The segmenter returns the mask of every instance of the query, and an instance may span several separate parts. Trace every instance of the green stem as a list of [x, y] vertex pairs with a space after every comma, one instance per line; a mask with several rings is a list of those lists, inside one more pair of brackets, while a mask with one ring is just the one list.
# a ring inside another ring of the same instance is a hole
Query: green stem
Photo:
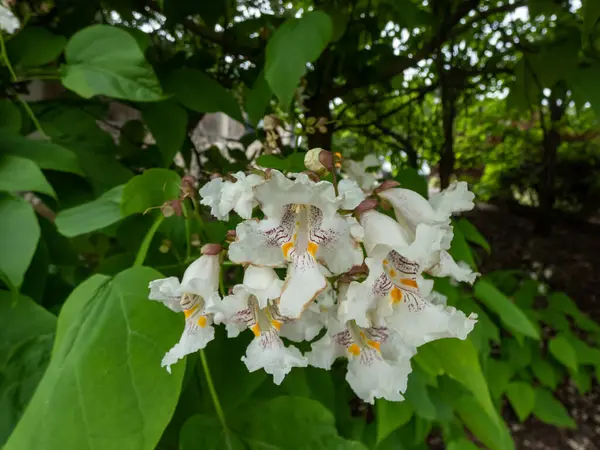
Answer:
[[[10, 73], [12, 82], [14, 83], [17, 82], [17, 76], [7, 54], [4, 38], [0, 31], [0, 49], [2, 52], [2, 56], [5, 63]], [[47, 137], [43, 130], [40, 124], [35, 115], [25, 100], [18, 94], [15, 95], [32, 121], [37, 130], [40, 132], [43, 137]]]
[[213, 403], [216, 413], [223, 428], [226, 442], [228, 449], [233, 449], [230, 439], [229, 429], [226, 423], [225, 416], [217, 393], [213, 382], [208, 363], [207, 358], [203, 349], [199, 351], [200, 355], [202, 364], [208, 387]]
[[145, 259], [147, 255], [150, 245], [155, 234], [164, 219], [165, 216], [159, 215], [154, 222], [146, 234], [142, 242], [135, 259], [133, 266], [135, 267], [143, 265]]
[[183, 199], [182, 204], [184, 212], [185, 225], [186, 237], [186, 244], [187, 242], [186, 251], [186, 260], [189, 260], [191, 257], [192, 246], [191, 241], [191, 227], [190, 227], [188, 210], [184, 200]]
[[200, 205], [197, 200], [198, 199], [192, 198], [192, 200], [194, 208], [195, 215], [200, 227], [200, 231], [203, 243], [203, 244], [208, 243], [208, 236], [205, 231], [205, 227], [204, 222], [201, 216]]

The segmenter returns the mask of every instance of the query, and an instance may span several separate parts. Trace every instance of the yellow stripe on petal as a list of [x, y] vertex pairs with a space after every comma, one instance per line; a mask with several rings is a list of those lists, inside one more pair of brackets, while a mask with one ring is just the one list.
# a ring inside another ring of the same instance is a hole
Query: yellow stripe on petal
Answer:
[[198, 325], [203, 328], [206, 327], [207, 323], [207, 320], [205, 316], [202, 315], [198, 318], [197, 323]]
[[401, 279], [400, 282], [401, 283], [407, 286], [414, 287], [412, 288], [417, 288], [418, 286], [416, 280], [410, 279]]
[[198, 308], [198, 305], [196, 305], [192, 307], [192, 308], [184, 310], [184, 315], [186, 319], [190, 317]]
[[402, 301], [403, 299], [403, 293], [401, 290], [394, 286], [390, 292], [391, 300], [392, 298], [392, 303], [398, 303]]
[[252, 332], [253, 332], [256, 337], [260, 336], [261, 330], [260, 331], [260, 326], [257, 324], [255, 324], [250, 327], [250, 328]]
[[316, 258], [316, 254], [319, 248], [319, 245], [311, 241], [309, 241], [307, 246], [307, 250], [309, 254], [310, 254], [314, 257], [312, 258]]
[[380, 343], [376, 341], [370, 340], [368, 340], [367, 343], [369, 346], [375, 349], [380, 352], [381, 352]]
[[348, 351], [355, 356], [361, 355], [360, 354], [361, 350], [357, 344], [353, 344], [348, 347]]
[[274, 328], [279, 331], [281, 328], [282, 323], [276, 320], [272, 320], [271, 323]]

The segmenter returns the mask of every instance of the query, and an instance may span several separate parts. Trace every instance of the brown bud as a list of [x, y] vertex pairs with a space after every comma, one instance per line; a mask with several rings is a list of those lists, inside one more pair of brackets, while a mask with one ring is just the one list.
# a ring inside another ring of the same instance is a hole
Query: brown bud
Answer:
[[320, 181], [320, 177], [314, 172], [310, 171], [304, 171], [300, 173], [302, 173], [307, 175], [311, 180], [315, 182], [319, 182]]
[[359, 216], [361, 214], [367, 211], [374, 209], [378, 206], [378, 202], [376, 199], [372, 198], [367, 198], [362, 202], [355, 208], [353, 213], [355, 216]]
[[204, 255], [208, 255], [212, 256], [217, 255], [220, 253], [222, 248], [220, 244], [217, 244], [212, 243], [208, 244], [205, 244], [201, 249], [201, 254]]
[[159, 251], [164, 254], [168, 253], [170, 251], [172, 244], [173, 243], [169, 240], [165, 239], [166, 240], [163, 240], [159, 248]]
[[392, 188], [396, 188], [396, 187], [400, 186], [400, 183], [394, 180], [385, 180], [373, 191], [375, 194], [379, 194], [379, 193]]
[[225, 237], [226, 242], [231, 243], [236, 241], [237, 237], [236, 231], [234, 230], [228, 230], [226, 234], [226, 239]]

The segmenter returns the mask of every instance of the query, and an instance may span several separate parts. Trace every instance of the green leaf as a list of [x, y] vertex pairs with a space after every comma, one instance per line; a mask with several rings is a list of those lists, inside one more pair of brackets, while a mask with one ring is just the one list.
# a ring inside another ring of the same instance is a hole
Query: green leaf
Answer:
[[449, 442], [445, 450], [479, 450], [481, 449], [472, 442], [466, 439], [461, 439], [461, 440]]
[[0, 197], [0, 244], [0, 273], [4, 274], [12, 285], [17, 288], [21, 286], [25, 274], [35, 252], [40, 236], [40, 228], [33, 207], [27, 202], [19, 198], [8, 196]]
[[600, 18], [600, 2], [593, 0], [582, 0], [582, 6], [581, 13], [583, 17], [583, 33], [584, 37], [585, 37], [592, 33], [597, 23]]
[[188, 108], [196, 112], [207, 113], [223, 112], [232, 118], [240, 122], [244, 123], [238, 103], [230, 91], [229, 91], [216, 81], [204, 73], [196, 69], [188, 68], [181, 68], [173, 72], [168, 78], [166, 84], [169, 92], [172, 93], [179, 102]]
[[15, 427], [41, 378], [50, 358], [53, 337], [56, 326], [56, 317], [27, 297], [21, 295], [15, 303], [11, 294], [5, 291], [0, 291], [0, 316], [3, 320], [3, 325], [0, 329], [0, 446], [4, 444]]
[[537, 418], [544, 422], [555, 426], [569, 428], [576, 428], [576, 424], [570, 416], [562, 404], [552, 396], [552, 393], [542, 388], [536, 388], [535, 393], [535, 405], [533, 413]]
[[424, 197], [428, 199], [428, 188], [427, 181], [424, 176], [420, 175], [416, 169], [412, 168], [404, 168], [400, 169], [394, 179], [399, 182], [402, 188], [410, 189], [418, 193]]
[[117, 186], [91, 202], [85, 203], [72, 208], [60, 211], [57, 215], [55, 223], [60, 233], [65, 236], [70, 237], [76, 236], [94, 231], [99, 230], [115, 223], [122, 219], [120, 204], [124, 186]]
[[450, 339], [442, 339], [428, 343], [420, 348], [417, 354], [429, 361], [435, 361], [446, 374], [460, 383], [467, 389], [471, 391], [483, 409], [492, 420], [496, 420], [497, 416], [490, 396], [485, 378], [479, 362], [477, 352], [473, 345], [469, 340]]
[[149, 208], [156, 207], [160, 207], [164, 202], [178, 197], [180, 193], [181, 177], [176, 173], [166, 169], [160, 169], [156, 168], [147, 170], [142, 174], [134, 177], [125, 185], [122, 196], [121, 209], [122, 215], [125, 216], [136, 213], [142, 213]]
[[142, 110], [142, 116], [144, 121], [148, 127], [162, 153], [165, 165], [168, 166], [172, 163], [175, 156], [181, 149], [185, 140], [187, 133], [187, 112], [175, 102], [169, 100], [164, 102], [147, 104]]
[[485, 372], [491, 394], [496, 399], [500, 398], [504, 394], [513, 374], [509, 365], [503, 361], [492, 359], [488, 359]]
[[306, 14], [299, 19], [293, 18], [289, 19], [275, 31], [267, 43], [265, 69], [265, 77], [272, 90], [278, 98], [283, 109], [289, 108], [300, 80], [305, 73], [307, 64], [317, 60], [332, 38], [333, 28], [331, 20], [327, 14], [321, 11], [314, 11]]
[[568, 368], [577, 373], [578, 367], [577, 356], [575, 351], [571, 345], [568, 338], [563, 335], [559, 335], [550, 340], [548, 346], [549, 352], [560, 362]]
[[3, 129], [0, 133], [0, 152], [6, 154], [27, 158], [32, 160], [42, 169], [53, 170], [73, 173], [79, 175], [84, 175], [76, 155], [73, 152], [61, 146], [42, 140], [29, 139], [19, 135], [5, 132]]
[[548, 387], [553, 390], [555, 390], [560, 380], [559, 375], [556, 370], [551, 363], [546, 360], [541, 358], [541, 356], [534, 354], [533, 360], [531, 364], [531, 368], [533, 372], [536, 377], [543, 385]]
[[539, 339], [539, 331], [531, 322], [521, 309], [513, 303], [499, 290], [485, 278], [480, 278], [474, 286], [474, 295], [488, 308], [497, 314], [505, 325], [511, 330], [513, 330], [535, 339]]
[[507, 396], [520, 421], [524, 422], [534, 409], [535, 403], [535, 392], [532, 386], [525, 382], [511, 382], [507, 388]]
[[383, 442], [387, 437], [397, 429], [409, 422], [413, 415], [413, 409], [411, 405], [405, 401], [401, 402], [391, 402], [386, 400], [378, 399], [376, 403], [376, 411], [375, 415], [377, 422], [377, 443]]
[[187, 420], [180, 432], [180, 450], [194, 450], [200, 448], [207, 450], [229, 449], [235, 450], [247, 448], [277, 450], [298, 450], [303, 449], [320, 450], [332, 449], [341, 450], [365, 450], [364, 446], [358, 442], [348, 441], [338, 436], [333, 415], [317, 401], [308, 398], [283, 396], [259, 403], [252, 403], [230, 414], [226, 418], [229, 431], [227, 439], [222, 427], [213, 417], [196, 415]]
[[65, 87], [85, 98], [90, 98], [96, 95], [104, 95], [116, 98], [137, 101], [157, 101], [163, 99], [162, 90], [151, 66], [146, 62], [144, 55], [133, 36], [124, 30], [112, 26], [99, 24], [87, 27], [73, 35], [67, 44], [65, 52], [66, 64], [62, 66], [62, 81]]
[[404, 403], [407, 403], [413, 406], [415, 414], [422, 418], [429, 420], [435, 420], [437, 417], [437, 410], [429, 395], [427, 388], [427, 375], [431, 376], [424, 371], [420, 366], [416, 365], [413, 369], [408, 378], [408, 385], [406, 390]]
[[573, 73], [572, 86], [575, 96], [582, 101], [590, 102], [595, 112], [597, 117], [600, 117], [600, 90], [597, 89], [597, 81], [600, 77], [600, 63], [596, 62], [592, 62], [586, 67], [580, 67]]
[[463, 422], [476, 437], [488, 448], [492, 450], [514, 450], [514, 445], [510, 433], [505, 424], [502, 420], [493, 421], [482, 409], [479, 403], [473, 397], [465, 395], [453, 403], [458, 415]]
[[473, 243], [480, 245], [489, 254], [491, 254], [491, 248], [488, 242], [474, 225], [469, 221], [465, 218], [460, 218], [454, 225], [459, 228], [467, 240]]
[[477, 265], [473, 256], [473, 252], [468, 244], [466, 239], [460, 228], [454, 228], [454, 234], [449, 252], [454, 259], [458, 262], [463, 261], [469, 265], [473, 270], [477, 270]]
[[55, 35], [46, 28], [33, 26], [28, 26], [22, 30], [12, 39], [7, 42], [6, 49], [11, 62], [15, 66], [29, 67], [42, 66], [54, 61], [60, 56], [66, 44], [66, 40], [65, 36]]
[[263, 117], [271, 99], [272, 95], [271, 89], [264, 76], [262, 71], [257, 78], [252, 89], [248, 89], [244, 101], [244, 108], [248, 116], [249, 122], [252, 126], [256, 127], [258, 123]]
[[11, 101], [3, 98], [0, 102], [0, 132], [6, 132], [19, 133], [22, 125], [22, 120], [20, 111], [18, 107]]
[[160, 361], [166, 351], [179, 339], [183, 326], [183, 319], [158, 303], [147, 300], [147, 286], [150, 281], [163, 276], [150, 268], [136, 267], [121, 273], [112, 279], [102, 276], [94, 276], [79, 286], [67, 300], [59, 317], [56, 343], [49, 366], [22, 418], [6, 446], [5, 450], [52, 449], [66, 450], [70, 449], [113, 448], [123, 450], [149, 450], [154, 449], [173, 413], [179, 396], [184, 368], [182, 364], [176, 365], [171, 376], [160, 365]]
[[261, 155], [256, 161], [256, 165], [266, 168], [276, 169], [282, 172], [300, 172], [305, 170], [304, 163], [305, 152], [297, 152], [291, 154], [285, 158], [273, 155]]
[[32, 191], [49, 195], [56, 198], [56, 194], [38, 166], [33, 161], [28, 159], [10, 155], [6, 155], [0, 159], [0, 191], [16, 192], [19, 191]]

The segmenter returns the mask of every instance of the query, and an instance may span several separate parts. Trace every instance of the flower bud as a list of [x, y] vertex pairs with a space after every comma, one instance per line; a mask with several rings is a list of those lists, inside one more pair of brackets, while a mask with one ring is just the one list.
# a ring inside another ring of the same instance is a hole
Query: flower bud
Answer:
[[200, 239], [199, 234], [195, 233], [191, 235], [190, 240], [192, 247], [199, 248], [201, 247], [201, 243]]
[[363, 213], [370, 210], [375, 209], [378, 205], [378, 201], [375, 199], [371, 198], [367, 198], [367, 199], [360, 203], [354, 210], [353, 215], [358, 216]]
[[386, 190], [400, 186], [400, 183], [394, 180], [384, 180], [373, 192], [374, 194], [378, 194]]
[[159, 252], [165, 254], [169, 252], [171, 248], [172, 244], [173, 243], [169, 240], [165, 239], [166, 240], [163, 240], [159, 248]]
[[180, 217], [183, 213], [183, 209], [181, 200], [175, 199], [177, 200], [171, 200], [164, 203], [160, 208], [163, 216], [167, 218], [176, 215]]
[[333, 165], [333, 156], [330, 152], [320, 148], [315, 148], [308, 151], [305, 156], [304, 161], [306, 168], [318, 174], [321, 174], [332, 169]]
[[181, 187], [181, 191], [183, 195], [183, 198], [194, 198], [197, 192], [196, 189], [196, 180], [193, 176], [187, 175], [182, 178]]
[[236, 241], [237, 237], [236, 231], [234, 230], [228, 230], [226, 234], [226, 239], [225, 237], [226, 242], [231, 243]]
[[211, 243], [209, 244], [205, 244], [201, 249], [201, 254], [204, 255], [208, 255], [212, 256], [217, 255], [220, 253], [222, 248], [220, 244], [215, 244]]
[[300, 173], [302, 173], [307, 175], [311, 180], [315, 182], [319, 182], [320, 180], [320, 178], [315, 172], [311, 171], [304, 171]]

